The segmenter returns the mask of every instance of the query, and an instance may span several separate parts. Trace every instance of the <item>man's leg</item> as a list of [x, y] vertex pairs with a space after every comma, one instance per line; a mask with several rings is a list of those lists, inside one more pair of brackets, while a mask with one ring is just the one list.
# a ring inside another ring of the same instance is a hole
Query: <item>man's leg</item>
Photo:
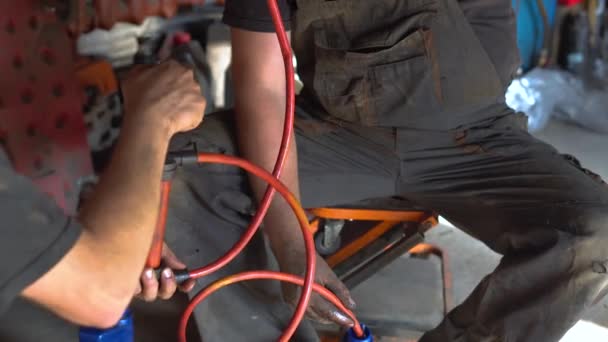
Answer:
[[600, 180], [565, 158], [550, 146], [535, 139], [525, 131], [525, 117], [514, 114], [450, 131], [427, 131], [403, 130], [399, 132], [398, 145], [403, 162], [402, 167], [401, 194], [414, 201], [435, 210], [462, 229], [484, 242], [495, 251], [504, 255], [500, 264], [493, 273], [487, 276], [464, 303], [452, 311], [438, 327], [424, 336], [421, 341], [531, 341], [556, 342], [581, 316], [588, 307], [603, 297], [608, 285], [608, 250], [604, 247], [608, 241], [608, 187]]
[[[450, 313], [438, 327], [424, 336], [422, 341], [557, 341], [593, 302], [603, 297], [608, 281], [606, 263], [608, 252], [603, 248], [608, 236], [608, 189], [603, 182], [562, 156], [551, 147], [531, 137], [526, 131], [524, 117], [514, 114], [473, 124], [450, 131], [425, 131], [403, 130], [398, 133], [398, 148], [403, 159], [402, 194], [423, 205], [433, 209], [504, 256], [496, 270], [485, 278], [465, 302]], [[504, 87], [508, 85], [517, 65], [518, 53], [515, 41], [515, 23], [510, 0], [458, 0], [458, 4], [484, 50], [493, 64]], [[462, 84], [462, 89], [474, 89]]]
[[[300, 185], [302, 203], [305, 208], [350, 204], [367, 199], [388, 197], [396, 194], [400, 165], [399, 158], [395, 151], [395, 129], [364, 127], [343, 122], [335, 123], [319, 119], [308, 114], [317, 112], [314, 108], [298, 107], [295, 129], [298, 152]], [[304, 106], [303, 100], [299, 105]]]
[[[299, 159], [302, 197], [305, 207], [345, 203], [372, 197], [390, 196], [395, 193], [400, 164], [394, 150], [393, 130], [378, 130], [374, 132], [362, 132], [354, 126], [343, 127], [310, 117], [300, 110], [296, 130]], [[233, 167], [218, 165], [186, 166], [178, 172], [173, 183], [167, 230], [167, 242], [189, 267], [203, 266], [217, 259], [231, 247], [242, 234], [251, 217], [254, 208], [245, 173]], [[276, 282], [263, 281], [233, 285], [219, 291], [203, 303], [194, 315], [205, 341], [272, 341], [281, 334], [293, 312], [281, 299], [280, 288]], [[186, 148], [193, 141], [201, 152], [237, 154], [231, 112], [207, 116], [199, 129], [176, 137], [172, 143], [172, 150]], [[200, 280], [197, 290], [217, 279], [246, 270], [259, 269], [276, 269], [276, 263], [261, 234], [260, 233], [237, 259], [216, 273]], [[311, 325], [303, 323], [295, 336], [296, 341], [315, 341], [317, 337]]]

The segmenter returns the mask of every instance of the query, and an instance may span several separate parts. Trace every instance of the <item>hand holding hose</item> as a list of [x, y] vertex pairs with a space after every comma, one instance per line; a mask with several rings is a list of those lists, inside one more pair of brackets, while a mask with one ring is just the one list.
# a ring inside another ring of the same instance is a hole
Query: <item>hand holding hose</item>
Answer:
[[168, 300], [174, 295], [177, 290], [186, 293], [190, 292], [194, 288], [195, 280], [191, 279], [181, 284], [176, 281], [174, 270], [181, 270], [186, 269], [186, 265], [182, 263], [165, 243], [162, 252], [162, 263], [163, 267], [160, 270], [158, 277], [154, 269], [148, 268], [143, 271], [140, 281], [140, 285], [136, 291], [136, 297], [148, 302], [158, 299]]
[[[353, 321], [346, 315], [325, 299], [315, 292], [310, 300], [307, 315], [308, 318], [323, 324], [327, 324], [334, 323], [345, 327], [349, 327], [353, 325]], [[351, 310], [355, 310], [355, 303], [351, 296], [347, 287], [340, 281], [336, 275], [322, 258], [317, 254], [315, 283], [325, 287], [337, 296], [347, 309]], [[304, 263], [305, 257], [305, 251], [302, 244], [301, 248], [289, 246], [282, 250], [277, 252], [277, 258], [280, 265], [281, 272], [303, 276], [306, 268]], [[282, 283], [283, 289], [283, 294], [286, 302], [294, 306], [296, 305], [300, 296], [301, 287], [288, 283]]]

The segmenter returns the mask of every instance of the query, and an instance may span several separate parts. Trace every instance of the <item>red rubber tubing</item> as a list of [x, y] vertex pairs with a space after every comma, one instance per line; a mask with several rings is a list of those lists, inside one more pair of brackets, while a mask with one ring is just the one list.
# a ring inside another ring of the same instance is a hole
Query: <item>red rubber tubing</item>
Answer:
[[[263, 169], [241, 158], [218, 154], [208, 154], [200, 153], [198, 156], [198, 163], [217, 163], [237, 166], [242, 168], [265, 181], [283, 196], [292, 209], [293, 209], [302, 230], [306, 251], [306, 271], [303, 284], [303, 289], [293, 317], [285, 330], [279, 339], [282, 342], [287, 342], [295, 332], [298, 326], [305, 314], [312, 291], [315, 277], [316, 257], [314, 242], [312, 235], [308, 229], [308, 220], [305, 212], [300, 205], [298, 201], [281, 182], [272, 175]], [[188, 318], [196, 306], [202, 299], [189, 303], [189, 304], [180, 322], [179, 339], [180, 342], [186, 342], [186, 333], [185, 328], [187, 324]], [[215, 289], [216, 290], [230, 283], [229, 281], [219, 281]], [[193, 278], [197, 278], [193, 271], [189, 274]]]
[[[303, 234], [306, 250], [306, 262], [307, 268], [304, 279], [292, 275], [269, 271], [256, 271], [246, 272], [224, 278], [217, 281], [210, 285], [194, 297], [184, 312], [180, 320], [178, 336], [178, 342], [186, 342], [186, 329], [189, 318], [197, 305], [217, 290], [228, 285], [243, 281], [257, 279], [271, 279], [290, 282], [304, 287], [295, 312], [288, 326], [279, 339], [280, 342], [287, 342], [292, 336], [304, 316], [312, 290], [323, 296], [352, 319], [355, 324], [353, 328], [359, 336], [363, 336], [363, 332], [354, 314], [343, 305], [340, 300], [330, 291], [324, 287], [314, 283], [314, 277], [316, 256], [313, 238], [308, 226], [308, 219], [304, 210], [300, 205], [298, 201], [280, 181], [263, 169], [243, 159], [225, 155], [199, 153], [198, 158], [198, 163], [217, 163], [238, 166], [267, 182], [282, 195], [293, 210], [300, 225]], [[191, 277], [195, 278], [191, 271]]]
[[[284, 27], [276, 0], [267, 0], [268, 5], [276, 30], [277, 37], [279, 42], [284, 63], [286, 82], [286, 99], [285, 116], [283, 132], [281, 143], [276, 162], [272, 175], [279, 180], [285, 162], [291, 141], [293, 129], [295, 108], [295, 78], [292, 58], [291, 47], [286, 33]], [[264, 218], [270, 205], [275, 192], [274, 187], [268, 186], [257, 211], [246, 231], [236, 244], [223, 256], [207, 266], [193, 270], [191, 273], [196, 278], [202, 277], [213, 273], [232, 261], [244, 248], [256, 233]]]
[[150, 268], [155, 269], [160, 267], [162, 256], [162, 251], [164, 243], [167, 215], [169, 204], [169, 198], [171, 187], [171, 180], [163, 180], [161, 184], [161, 198], [156, 228], [153, 236], [153, 240], [149, 254], [146, 263], [146, 268]]
[[[180, 334], [178, 338], [178, 342], [186, 342], [186, 327], [189, 318], [193, 312], [194, 307], [204, 300], [213, 293], [223, 287], [243, 281], [264, 279], [273, 280], [279, 280], [301, 286], [305, 283], [302, 278], [283, 273], [270, 271], [251, 271], [234, 275], [217, 281], [207, 287], [196, 295], [192, 300], [192, 305], [185, 310], [181, 319], [179, 327]], [[364, 334], [358, 321], [353, 313], [345, 307], [342, 303], [331, 291], [320, 285], [314, 283], [313, 290], [329, 301], [354, 321], [354, 327], [358, 327], [358, 330], [355, 329], [358, 336], [363, 336]]]
[[275, 166], [271, 174], [259, 167], [243, 159], [224, 155], [210, 154], [198, 154], [198, 163], [221, 163], [240, 167], [257, 176], [269, 183], [258, 210], [246, 232], [230, 251], [214, 262], [204, 267], [191, 271], [189, 275], [193, 278], [200, 278], [216, 271], [230, 262], [240, 253], [255, 234], [265, 216], [276, 190], [282, 195], [294, 211], [302, 229], [306, 250], [306, 272], [303, 280], [295, 276], [274, 272], [264, 271], [248, 272], [226, 278], [215, 283], [197, 295], [193, 301], [189, 304], [180, 321], [178, 336], [179, 342], [186, 342], [186, 328], [189, 317], [199, 303], [216, 290], [235, 282], [253, 279], [273, 279], [291, 282], [303, 286], [302, 293], [293, 316], [288, 326], [279, 339], [280, 342], [288, 342], [293, 335], [304, 316], [312, 293], [313, 288], [353, 319], [355, 323], [354, 329], [358, 336], [363, 336], [363, 332], [353, 313], [346, 309], [339, 299], [330, 291], [319, 285], [314, 284], [316, 261], [316, 253], [313, 238], [308, 229], [308, 222], [306, 214], [296, 199], [279, 180], [291, 142], [294, 121], [295, 105], [295, 78], [290, 44], [284, 28], [276, 0], [267, 0], [268, 5], [276, 31], [284, 63], [286, 82], [286, 102], [284, 128], [280, 147]]

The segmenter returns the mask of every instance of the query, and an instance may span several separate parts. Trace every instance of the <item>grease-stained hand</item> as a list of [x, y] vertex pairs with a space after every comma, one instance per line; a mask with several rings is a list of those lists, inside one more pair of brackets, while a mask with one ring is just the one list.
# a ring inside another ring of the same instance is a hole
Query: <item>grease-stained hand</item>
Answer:
[[136, 290], [136, 297], [148, 302], [154, 301], [158, 299], [166, 300], [171, 298], [177, 290], [186, 293], [192, 290], [195, 285], [195, 280], [189, 280], [180, 285], [176, 284], [175, 276], [172, 270], [178, 270], [185, 269], [187, 266], [180, 261], [166, 244], [164, 244], [162, 254], [162, 263], [163, 267], [160, 277], [160, 285], [153, 269], [145, 269], [142, 273], [140, 280], [140, 284]]

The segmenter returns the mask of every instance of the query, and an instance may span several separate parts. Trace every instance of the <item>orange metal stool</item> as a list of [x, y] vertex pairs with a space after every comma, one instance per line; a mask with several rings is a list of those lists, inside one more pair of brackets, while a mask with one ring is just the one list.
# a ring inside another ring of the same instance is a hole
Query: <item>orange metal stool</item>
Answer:
[[[433, 212], [417, 207], [411, 203], [401, 199], [375, 199], [340, 208], [316, 208], [307, 210], [312, 216], [311, 225], [318, 251], [348, 288], [352, 288], [367, 279], [394, 260], [404, 254], [415, 256], [436, 255], [441, 261], [443, 310], [446, 314], [452, 307], [451, 289], [452, 285], [447, 256], [439, 247], [424, 242], [424, 233], [438, 225], [438, 216]], [[323, 338], [324, 342], [332, 339]]]

